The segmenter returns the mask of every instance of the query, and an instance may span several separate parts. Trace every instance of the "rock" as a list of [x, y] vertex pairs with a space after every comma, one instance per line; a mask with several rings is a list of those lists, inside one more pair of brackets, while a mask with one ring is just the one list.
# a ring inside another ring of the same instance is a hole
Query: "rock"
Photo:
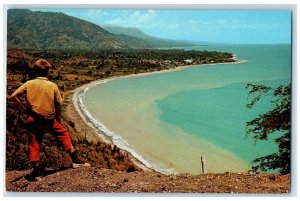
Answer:
[[269, 175], [269, 179], [275, 181], [276, 180], [276, 176], [274, 175]]

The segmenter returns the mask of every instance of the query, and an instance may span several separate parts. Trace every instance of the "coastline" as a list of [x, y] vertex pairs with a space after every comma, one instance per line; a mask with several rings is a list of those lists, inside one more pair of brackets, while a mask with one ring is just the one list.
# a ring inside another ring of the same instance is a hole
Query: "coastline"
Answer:
[[[21, 140], [16, 141], [11, 137], [18, 136], [24, 136], [26, 130], [22, 130], [23, 123], [14, 124], [16, 119], [14, 115], [18, 114], [14, 104], [11, 100], [7, 99], [6, 136], [7, 146], [6, 167], [5, 174], [6, 180], [5, 184], [7, 193], [22, 192], [92, 192], [143, 193], [225, 193], [240, 193], [275, 194], [288, 195], [294, 192], [291, 186], [291, 174], [283, 175], [279, 173], [267, 173], [252, 170], [246, 171], [240, 169], [236, 172], [230, 170], [225, 172], [217, 173], [210, 173], [202, 174], [197, 170], [197, 174], [191, 173], [182, 173], [169, 175], [159, 173], [147, 167], [136, 159], [129, 153], [117, 148], [117, 157], [112, 157], [111, 151], [115, 149], [113, 142], [102, 132], [88, 125], [91, 122], [85, 120], [77, 111], [73, 103], [74, 94], [79, 87], [85, 90], [84, 86], [99, 81], [100, 76], [94, 76], [94, 71], [89, 80], [85, 77], [81, 77], [77, 80], [65, 79], [61, 82], [56, 81], [59, 87], [64, 90], [63, 93], [65, 100], [62, 104], [62, 110], [63, 114], [62, 123], [69, 131], [75, 146], [81, 157], [91, 162], [92, 166], [87, 168], [77, 169], [67, 168], [69, 169], [61, 168], [66, 166], [60, 164], [62, 159], [71, 159], [60, 152], [54, 143], [47, 150], [51, 151], [50, 156], [55, 160], [50, 161], [47, 173], [41, 181], [37, 182], [30, 182], [26, 180], [24, 176], [30, 174], [30, 170], [31, 166], [25, 167], [27, 158], [25, 153], [26, 149], [18, 149], [27, 146]], [[270, 61], [266, 60], [266, 65], [264, 62], [268, 55], [261, 57], [261, 60], [257, 61], [246, 55], [240, 57], [250, 58], [248, 64], [224, 66], [206, 67], [203, 71], [210, 71], [214, 72], [219, 71], [225, 72], [232, 71], [234, 75], [236, 71], [249, 66], [258, 66], [255, 68], [247, 68], [255, 76], [259, 77], [261, 72], [256, 70], [265, 65], [269, 67], [275, 63], [285, 68], [289, 65], [283, 65], [274, 58]], [[150, 77], [132, 78], [121, 80], [126, 74], [121, 72], [117, 74], [120, 80], [114, 85], [114, 82], [108, 84], [116, 86], [112, 89], [127, 89], [132, 89], [122, 82], [135, 83], [135, 79], [141, 80], [137, 83], [144, 87], [144, 80], [152, 80], [156, 75]], [[22, 73], [15, 74], [10, 71], [7, 71], [8, 95], [21, 83]], [[190, 75], [199, 70], [200, 76], [203, 69], [197, 66], [195, 68], [176, 73], [164, 74], [158, 77], [165, 81], [167, 77], [181, 77], [189, 79]], [[86, 97], [91, 98], [98, 94], [104, 97], [112, 93], [111, 86], [101, 85], [89, 91]], [[101, 113], [99, 120], [105, 122], [108, 113], [112, 107], [107, 107], [107, 102], [104, 102], [97, 112], [90, 108], [90, 113], [94, 112], [96, 118]], [[123, 117], [122, 113], [117, 107], [110, 119], [119, 118], [114, 122], [119, 122]], [[271, 80], [280, 78], [286, 76], [286, 73], [279, 72], [275, 73], [265, 71], [270, 74]], [[142, 99], [143, 104], [148, 98], [147, 106], [153, 100], [157, 100], [156, 96], [152, 99], [148, 99], [154, 95], [146, 87], [149, 95]], [[154, 106], [147, 110], [143, 110], [146, 117], [155, 117], [151, 111], [155, 113]], [[124, 99], [119, 99], [119, 103], [114, 101], [117, 99], [103, 98], [107, 100], [114, 100], [111, 104], [124, 106]], [[105, 96], [100, 92], [96, 94], [91, 91], [99, 89], [97, 88], [106, 88]], [[149, 118], [143, 118], [147, 121], [139, 121], [140, 128], [150, 123]], [[210, 157], [206, 155], [206, 165], [220, 166], [209, 162]], [[149, 153], [161, 146], [148, 146]], [[129, 99], [127, 102], [131, 103], [133, 107], [128, 107], [128, 112], [137, 106]], [[13, 162], [17, 168], [25, 168], [21, 170], [17, 169], [8, 169]], [[83, 73], [76, 71], [73, 76], [81, 76]], [[102, 160], [102, 156], [114, 159], [107, 161]], [[192, 157], [200, 165], [200, 157]], [[122, 160], [119, 156], [125, 157], [126, 163], [122, 164]], [[16, 150], [13, 156], [8, 158], [12, 152], [9, 150]], [[205, 94], [206, 100], [211, 101], [211, 97]], [[142, 93], [129, 93], [130, 97], [134, 94], [138, 96]], [[200, 171], [200, 166], [198, 165], [188, 165], [191, 167], [197, 167]], [[134, 171], [127, 171], [129, 167], [134, 167]], [[118, 132], [123, 134], [123, 126]], [[143, 170], [138, 168], [135, 164], [146, 169]], [[147, 147], [142, 142], [140, 147]], [[227, 157], [220, 157], [230, 162]], [[110, 166], [112, 160], [116, 165]], [[177, 154], [174, 154], [176, 158], [181, 159]], [[199, 84], [203, 83], [202, 79], [199, 79]], [[153, 128], [149, 134], [155, 133]], [[121, 170], [117, 166], [121, 166], [125, 168]], [[27, 141], [26, 138], [20, 137], [20, 139]], [[89, 102], [84, 102], [88, 108]], [[183, 142], [183, 140], [178, 140], [178, 144]], [[183, 158], [182, 162], [188, 164], [185, 162], [186, 158]], [[68, 72], [73, 73], [71, 67]], [[154, 69], [158, 71], [152, 73], [160, 73], [158, 69]], [[148, 140], [142, 136], [141, 140]], [[186, 153], [193, 153], [188, 149]], [[105, 70], [101, 70], [97, 75], [98, 75]], [[223, 75], [222, 76], [228, 79], [232, 79]], [[153, 82], [145, 86], [151, 86]], [[168, 149], [172, 146], [164, 146]], [[100, 163], [92, 163], [98, 160]], [[188, 75], [183, 77], [187, 71]], [[196, 97], [191, 100], [198, 100]], [[203, 117], [208, 118], [204, 113]], [[223, 122], [218, 125], [225, 125]], [[99, 106], [97, 101], [95, 106]], [[49, 143], [45, 139], [44, 143]], [[52, 165], [57, 163], [57, 167]], [[74, 182], [69, 182], [71, 178]], [[169, 133], [173, 134], [172, 129]], [[137, 76], [132, 73], [131, 76]], [[212, 128], [213, 133], [216, 130]], [[196, 143], [202, 146], [202, 143]], [[206, 76], [205, 73], [201, 78]], [[174, 64], [173, 68], [177, 68]], [[173, 83], [169, 86], [173, 87]], [[223, 100], [218, 98], [215, 100]], [[203, 141], [202, 137], [199, 141]], [[161, 158], [165, 158], [166, 154]], [[91, 96], [89, 92], [93, 93]]]
[[[146, 76], [154, 74], [166, 73], [176, 71], [180, 71], [188, 68], [195, 67], [202, 67], [210, 65], [231, 64], [243, 63], [248, 61], [241, 60], [237, 60], [234, 55], [235, 62], [216, 63], [208, 64], [200, 64], [180, 66], [170, 69], [160, 71], [156, 71], [143, 73], [133, 74], [122, 76], [116, 76], [105, 79], [96, 80], [89, 83], [83, 85], [69, 92], [66, 99], [69, 99], [69, 103], [72, 102], [72, 104], [67, 104], [67, 113], [68, 115], [79, 129], [81, 133], [85, 133], [85, 137], [90, 140], [95, 139], [109, 144], [114, 145], [126, 152], [131, 158], [134, 163], [143, 170], [154, 171], [167, 174], [176, 172], [167, 170], [165, 171], [160, 168], [154, 167], [153, 164], [148, 163], [136, 150], [131, 149], [124, 139], [120, 136], [113, 133], [106, 128], [102, 123], [95, 120], [85, 108], [80, 100], [86, 91], [95, 86], [100, 84], [104, 84], [111, 81], [119, 79], [123, 79], [127, 78], [134, 77]], [[122, 140], [123, 144], [118, 143], [114, 140]]]

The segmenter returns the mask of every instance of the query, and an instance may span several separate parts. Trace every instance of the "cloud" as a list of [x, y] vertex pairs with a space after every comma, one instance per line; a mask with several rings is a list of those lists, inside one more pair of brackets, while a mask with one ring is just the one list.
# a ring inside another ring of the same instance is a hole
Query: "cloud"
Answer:
[[88, 18], [93, 18], [91, 19], [96, 18], [100, 18], [104, 16], [106, 16], [109, 14], [103, 10], [88, 10], [87, 14], [86, 14]]
[[129, 11], [121, 13], [120, 15], [114, 18], [106, 20], [104, 23], [107, 24], [117, 25], [121, 26], [130, 27], [139, 27], [148, 26], [152, 24], [153, 22], [153, 20], [157, 15], [156, 11], [152, 10], [136, 10], [134, 11]]
[[124, 23], [124, 22], [123, 18], [119, 17], [121, 18], [116, 18], [108, 20], [105, 21], [104, 24], [115, 25], [125, 24]]

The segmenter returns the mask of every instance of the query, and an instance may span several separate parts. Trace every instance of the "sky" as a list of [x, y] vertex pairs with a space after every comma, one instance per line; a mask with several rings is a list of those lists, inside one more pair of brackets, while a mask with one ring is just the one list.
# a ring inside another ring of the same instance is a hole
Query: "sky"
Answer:
[[138, 28], [148, 35], [163, 38], [180, 40], [203, 41], [213, 43], [246, 44], [268, 44], [291, 43], [291, 12], [288, 10], [159, 10], [129, 10], [87, 9], [33, 9], [35, 10], [57, 12], [62, 12], [68, 15], [89, 21], [100, 26], [104, 24], [114, 25], [124, 27], [134, 27]]

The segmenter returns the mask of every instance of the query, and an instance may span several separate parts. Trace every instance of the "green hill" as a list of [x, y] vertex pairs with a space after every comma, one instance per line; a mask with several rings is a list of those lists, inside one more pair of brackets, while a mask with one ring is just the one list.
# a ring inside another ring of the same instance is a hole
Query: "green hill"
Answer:
[[99, 26], [89, 22], [61, 13], [45, 12], [33, 11], [25, 9], [9, 9], [7, 17], [7, 45], [8, 49], [36, 49], [40, 50], [59, 49], [63, 50], [66, 49], [93, 49], [126, 48], [145, 48], [154, 47], [148, 41], [144, 41], [141, 39], [124, 35], [116, 35], [108, 32]]

